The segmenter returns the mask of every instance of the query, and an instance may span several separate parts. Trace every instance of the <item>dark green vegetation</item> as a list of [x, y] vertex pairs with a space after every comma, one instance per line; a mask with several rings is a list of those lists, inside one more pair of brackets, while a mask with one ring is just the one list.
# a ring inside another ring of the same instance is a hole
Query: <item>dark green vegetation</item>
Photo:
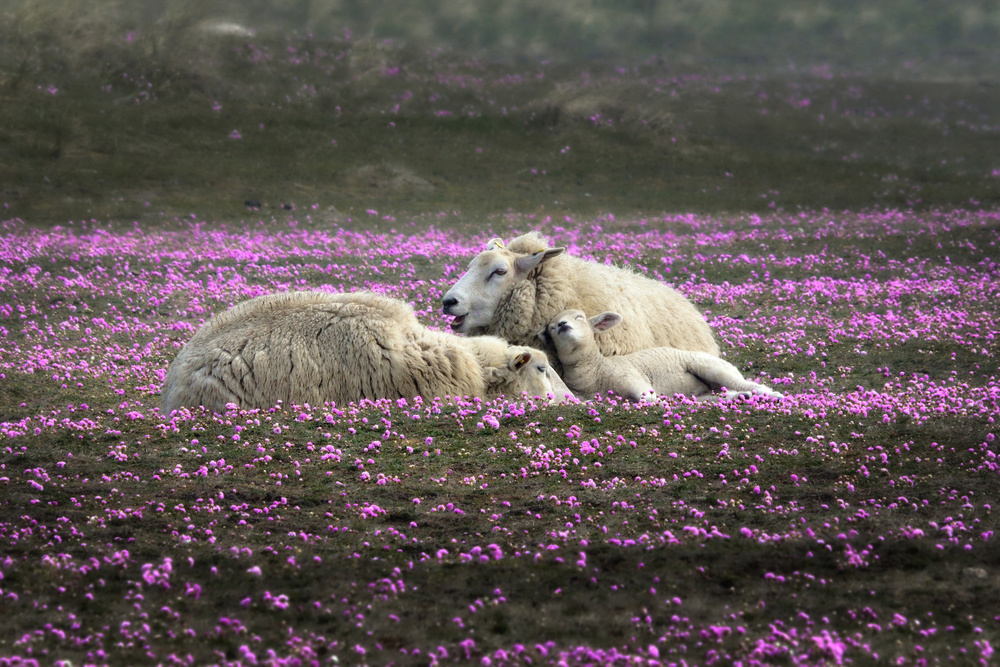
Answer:
[[[758, 640], [781, 642], [762, 631], [772, 622], [807, 636], [827, 629], [844, 640], [859, 633], [871, 647], [849, 651], [860, 661], [893, 655], [946, 657], [975, 638], [996, 638], [997, 553], [969, 534], [974, 550], [907, 537], [901, 527], [947, 521], [935, 507], [962, 495], [977, 504], [956, 517], [984, 532], [997, 529], [995, 515], [981, 506], [1000, 492], [995, 475], [963, 470], [963, 451], [982, 442], [988, 428], [976, 423], [957, 428], [943, 419], [921, 429], [881, 425], [881, 418], [825, 421], [762, 414], [739, 418], [729, 437], [734, 460], [718, 456], [723, 437], [704, 433], [728, 413], [701, 409], [687, 426], [705, 437], [694, 445], [682, 435], [640, 436], [641, 429], [663, 428], [660, 414], [609, 414], [596, 405], [603, 422], [586, 417], [587, 408], [552, 409], [537, 417], [501, 418], [502, 429], [459, 433], [446, 416], [398, 427], [399, 413], [365, 412], [378, 427], [351, 437], [341, 429], [274, 415], [265, 428], [233, 416], [226, 422], [245, 424], [242, 443], [272, 440], [263, 453], [231, 441], [232, 425], [197, 419], [204, 455], [187, 448], [188, 435], [151, 435], [147, 445], [118, 445], [116, 436], [32, 440], [32, 454], [8, 458], [19, 467], [52, 469], [72, 450], [75, 473], [47, 483], [46, 506], [13, 524], [23, 535], [4, 548], [7, 558], [25, 562], [3, 584], [45, 605], [9, 618], [3, 653], [23, 653], [33, 642], [10, 643], [62, 608], [74, 609], [85, 634], [105, 632], [105, 646], [128, 637], [121, 622], [152, 626], [131, 649], [113, 651], [116, 660], [142, 661], [148, 645], [159, 655], [191, 653], [199, 664], [236, 655], [239, 644], [280, 649], [293, 636], [312, 649], [336, 642], [332, 651], [351, 663], [354, 645], [367, 646], [375, 662], [408, 661], [397, 650], [452, 648], [471, 636], [477, 656], [552, 640], [563, 650], [579, 645], [600, 648], [655, 645], [680, 655], [685, 643], [696, 659], [708, 650], [747, 657]], [[509, 430], [527, 447], [572, 446], [557, 418], [581, 425], [580, 436], [615, 444], [615, 454], [581, 456], [585, 470], [568, 483], [508, 437]], [[849, 454], [768, 456], [768, 450], [801, 446], [804, 433], [853, 442]], [[94, 541], [107, 558], [127, 549], [129, 563], [78, 571], [87, 561], [74, 553]], [[142, 584], [138, 563], [160, 564], [166, 556], [174, 559], [169, 588]], [[893, 457], [893, 469], [864, 479], [858, 468], [877, 458], [865, 450], [897, 451], [905, 442], [906, 454]], [[314, 465], [328, 429], [342, 435], [343, 461]], [[768, 458], [748, 486], [732, 476], [733, 466], [744, 467], [743, 448]], [[359, 482], [356, 458], [376, 457], [389, 483]], [[38, 559], [37, 549], [60, 533], [67, 542], [63, 564]], [[46, 637], [33, 646], [59, 656], [82, 656], [100, 641], [73, 650]], [[776, 656], [809, 655], [817, 662], [830, 656], [806, 642], [774, 649]], [[238, 618], [250, 634], [211, 630], [220, 618]], [[198, 476], [199, 466], [225, 458], [224, 476]], [[4, 500], [9, 507], [25, 506], [34, 493], [12, 492]], [[492, 557], [491, 543], [501, 546], [503, 559], [479, 563], [480, 552]], [[386, 513], [366, 520], [359, 511], [370, 502]], [[697, 637], [710, 625], [727, 627], [723, 637]], [[609, 431], [637, 440], [637, 448], [605, 438]], [[291, 602], [280, 614], [267, 600], [281, 594]], [[899, 492], [885, 484], [902, 476], [915, 482]], [[82, 530], [75, 539], [57, 526], [61, 520]], [[440, 455], [422, 444], [426, 436], [443, 445]], [[697, 532], [717, 530], [731, 538], [699, 538]], [[925, 639], [919, 631], [933, 627], [942, 639]], [[276, 440], [271, 431], [276, 422], [288, 429]], [[143, 437], [143, 427], [131, 427], [128, 438]], [[894, 613], [906, 617], [901, 628], [892, 627]], [[851, 552], [863, 554], [863, 565], [850, 563]], [[366, 449], [382, 436], [380, 452]], [[739, 535], [746, 524], [756, 538]]]
[[152, 30], [168, 43], [179, 31], [208, 24], [225, 25], [228, 32], [252, 31], [267, 36], [289, 33], [309, 34], [325, 41], [351, 35], [379, 40], [390, 39], [432, 49], [451, 48], [484, 55], [488, 59], [552, 60], [579, 59], [638, 60], [667, 53], [677, 59], [718, 61], [733, 69], [821, 61], [850, 66], [908, 60], [911, 67], [917, 60], [937, 73], [961, 71], [978, 58], [993, 57], [1000, 34], [1000, 12], [992, 0], [867, 0], [627, 0], [581, 0], [570, 3], [512, 0], [502, 3], [480, 3], [473, 0], [377, 0], [371, 3], [348, 0], [216, 0], [209, 2], [183, 0], [0, 0], [0, 8], [9, 22], [30, 33], [44, 31], [65, 37], [106, 33], [110, 25], [123, 30]]
[[[711, 317], [731, 360], [751, 375], [761, 369], [792, 396], [787, 401], [634, 407], [608, 400], [572, 406], [388, 403], [359, 409], [319, 407], [212, 416], [197, 412], [165, 418], [155, 412], [160, 374], [201, 314], [218, 311], [251, 288], [277, 289], [291, 276], [305, 276], [307, 285], [367, 284], [397, 287], [422, 310], [454, 279], [439, 268], [465, 258], [439, 250], [431, 264], [423, 253], [463, 234], [431, 229], [436, 216], [406, 222], [411, 234], [340, 231], [329, 223], [248, 225], [230, 232], [195, 233], [193, 224], [170, 221], [157, 230], [119, 233], [11, 228], [8, 240], [37, 254], [4, 263], [1, 469], [2, 588], [8, 611], [0, 654], [82, 662], [135, 663], [191, 655], [196, 664], [250, 663], [244, 651], [290, 660], [426, 664], [430, 654], [504, 664], [520, 644], [535, 664], [559, 659], [588, 664], [624, 655], [701, 663], [718, 658], [765, 664], [941, 660], [986, 658], [1000, 631], [992, 602], [1000, 593], [993, 507], [998, 496], [996, 295], [989, 278], [999, 238], [995, 217], [958, 214], [837, 215], [701, 218], [698, 234], [677, 235], [678, 221], [593, 219], [605, 230], [580, 233], [580, 245], [657, 270], [659, 239], [670, 239], [673, 274]], [[522, 215], [509, 217], [512, 227], [530, 224]]]
[[[0, 267], [0, 655], [84, 664], [427, 663], [456, 661], [600, 663], [619, 653], [635, 660], [777, 664], [989, 662], [1000, 644], [998, 526], [997, 288], [1000, 94], [990, 52], [953, 53], [962, 15], [941, 23], [933, 43], [942, 58], [827, 68], [747, 57], [749, 38], [716, 60], [693, 48], [720, 34], [698, 13], [675, 33], [690, 50], [632, 65], [492, 60], [368, 38], [342, 39], [319, 15], [316, 39], [220, 36], [179, 18], [107, 32], [99, 21], [44, 30], [24, 17], [0, 27], [0, 202], [5, 206]], [[730, 359], [751, 376], [763, 371], [794, 396], [784, 403], [624, 406], [610, 400], [571, 406], [389, 404], [166, 418], [155, 411], [162, 372], [194, 325], [255, 289], [388, 287], [440, 327], [439, 298], [486, 234], [533, 228], [576, 242], [581, 250], [664, 274], [710, 315]], [[472, 46], [493, 46], [484, 22], [468, 32]], [[374, 35], [394, 33], [391, 25], [372, 23]]]
[[[690, 58], [678, 50], [631, 65], [629, 61], [500, 61], [372, 39], [283, 38], [265, 32], [252, 37], [212, 33], [213, 24], [168, 14], [156, 24], [55, 23], [41, 30], [38, 18], [21, 11], [0, 33], [0, 195], [8, 214], [39, 224], [85, 218], [124, 220], [190, 215], [228, 219], [247, 216], [245, 201], [261, 202], [265, 218], [291, 205], [418, 212], [459, 209], [470, 215], [508, 211], [739, 211], [887, 206], [991, 206], [1000, 197], [999, 155], [1000, 92], [990, 51], [832, 68], [803, 53], [802, 63], [768, 62], [755, 68], [735, 61]], [[940, 74], [948, 62], [956, 75]]]

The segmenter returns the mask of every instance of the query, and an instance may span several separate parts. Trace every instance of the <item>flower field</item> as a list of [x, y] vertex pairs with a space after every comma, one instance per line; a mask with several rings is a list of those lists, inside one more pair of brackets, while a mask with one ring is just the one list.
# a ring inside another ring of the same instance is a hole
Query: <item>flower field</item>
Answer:
[[[0, 664], [218, 665], [401, 664], [993, 664], [1000, 639], [1000, 550], [998, 546], [1000, 375], [1000, 213], [987, 210], [775, 211], [765, 215], [494, 215], [474, 226], [450, 212], [397, 215], [302, 206], [279, 216], [222, 224], [191, 217], [126, 225], [80, 221], [39, 229], [10, 218], [0, 241]], [[673, 285], [705, 312], [729, 361], [788, 396], [702, 403], [675, 396], [650, 407], [628, 404], [608, 395], [554, 408], [519, 397], [452, 404], [429, 400], [302, 406], [214, 415], [195, 410], [161, 415], [158, 392], [168, 363], [203, 320], [241, 300], [284, 289], [373, 290], [411, 302], [423, 323], [446, 329], [439, 299], [487, 240], [537, 228], [574, 255], [625, 266]]]
[[[828, 3], [645, 3], [513, 4], [489, 13], [474, 3], [234, 3], [89, 3], [48, 1], [5, 5], [0, 35], [0, 665], [679, 665], [996, 664], [1000, 635], [1000, 556], [993, 505], [1000, 503], [1000, 162], [995, 9], [988, 3], [877, 3], [859, 14]], [[573, 255], [628, 268], [675, 286], [705, 314], [729, 362], [787, 396], [698, 403], [678, 395], [640, 406], [607, 394], [555, 407], [518, 395], [492, 401], [388, 400], [360, 405], [280, 405], [268, 410], [163, 414], [157, 406], [167, 366], [201, 323], [239, 301], [283, 290], [374, 291], [405, 300], [428, 327], [448, 329], [440, 299], [488, 240], [537, 229]]]

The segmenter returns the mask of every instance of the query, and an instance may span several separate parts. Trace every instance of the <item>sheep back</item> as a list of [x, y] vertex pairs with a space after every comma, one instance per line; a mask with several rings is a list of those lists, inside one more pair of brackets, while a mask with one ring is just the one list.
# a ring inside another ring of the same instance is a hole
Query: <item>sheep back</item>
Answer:
[[[536, 334], [565, 309], [580, 309], [589, 315], [613, 310], [623, 316], [623, 324], [597, 337], [599, 348], [605, 356], [628, 354], [646, 348], [662, 346], [701, 351], [717, 356], [721, 353], [712, 331], [702, 315], [687, 298], [665, 284], [622, 268], [601, 264], [562, 253], [540, 264], [525, 280], [518, 283], [498, 305], [492, 323], [481, 332], [498, 336], [518, 345], [538, 344]], [[506, 249], [515, 254], [530, 254], [545, 249], [548, 244], [541, 235], [533, 232], [513, 239]]]
[[163, 386], [161, 403], [165, 413], [183, 406], [201, 406], [220, 412], [231, 402], [242, 408], [267, 408], [277, 404], [319, 404], [329, 401], [341, 404], [364, 399], [483, 395], [484, 389], [483, 373], [475, 355], [451, 335], [428, 330], [418, 322], [411, 308], [403, 302], [370, 293], [334, 294], [319, 292], [293, 292], [256, 297], [215, 316], [200, 328], [169, 367]]
[[[646, 379], [657, 394], [664, 395], [683, 394], [693, 396], [705, 395], [712, 391], [713, 386], [692, 372], [692, 361], [696, 359], [700, 361], [699, 367], [713, 368], [714, 366], [724, 364], [739, 376], [738, 371], [727, 362], [719, 358], [704, 353], [665, 347], [656, 347], [639, 351], [613, 360], [621, 362], [635, 368]], [[606, 335], [609, 331], [600, 335]]]

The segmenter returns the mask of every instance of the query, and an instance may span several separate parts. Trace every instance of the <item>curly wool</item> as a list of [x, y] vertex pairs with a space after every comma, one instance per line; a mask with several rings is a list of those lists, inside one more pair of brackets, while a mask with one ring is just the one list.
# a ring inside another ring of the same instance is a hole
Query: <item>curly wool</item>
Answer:
[[231, 403], [240, 408], [269, 408], [278, 403], [319, 405], [331, 401], [341, 405], [365, 399], [427, 397], [479, 397], [539, 389], [507, 366], [510, 356], [523, 351], [495, 338], [476, 340], [430, 330], [418, 322], [411, 307], [401, 301], [366, 292], [343, 294], [304, 291], [268, 295], [251, 299], [215, 316], [199, 329], [170, 365], [162, 389], [161, 405], [164, 412], [199, 405], [218, 413]]
[[[598, 344], [603, 355], [621, 355], [652, 347], [664, 346], [699, 351], [718, 356], [720, 349], [711, 329], [699, 311], [681, 294], [667, 285], [624, 269], [562, 254], [542, 262], [500, 300], [490, 325], [479, 329], [474, 333], [498, 336], [513, 343], [525, 345], [538, 344], [537, 332], [564, 309], [579, 309], [591, 315], [611, 309], [624, 315], [623, 324], [599, 338]], [[550, 248], [548, 241], [539, 232], [529, 232], [512, 240], [502, 248], [515, 256], [529, 255]]]
[[[723, 359], [703, 352], [656, 346], [621, 356], [606, 356], [599, 351], [599, 340], [624, 323], [617, 313], [604, 312], [589, 319], [580, 310], [567, 310], [554, 317], [547, 328], [560, 360], [566, 385], [583, 397], [610, 391], [635, 401], [656, 399], [657, 395], [683, 394], [698, 397], [703, 397], [725, 386], [729, 396], [755, 393], [778, 397], [782, 395], [765, 385], [746, 379], [734, 365]], [[595, 324], [602, 329], [595, 337]]]

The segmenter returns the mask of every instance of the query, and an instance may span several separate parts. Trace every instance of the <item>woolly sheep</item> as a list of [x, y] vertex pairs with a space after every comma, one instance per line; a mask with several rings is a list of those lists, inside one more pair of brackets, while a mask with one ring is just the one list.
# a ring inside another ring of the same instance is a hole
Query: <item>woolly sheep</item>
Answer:
[[777, 397], [781, 394], [764, 385], [745, 379], [732, 363], [702, 352], [666, 347], [650, 348], [626, 355], [609, 357], [601, 354], [594, 332], [605, 332], [622, 322], [622, 315], [612, 312], [604, 312], [588, 319], [582, 310], [569, 309], [559, 314], [537, 336], [550, 338], [562, 363], [563, 379], [571, 389], [581, 395], [592, 396], [609, 390], [635, 401], [656, 401], [658, 395], [686, 394], [701, 398], [722, 387], [727, 389], [727, 397], [756, 393]]
[[303, 291], [266, 295], [242, 302], [204, 323], [170, 365], [162, 389], [161, 406], [164, 414], [181, 407], [201, 406], [220, 413], [229, 403], [245, 409], [273, 407], [276, 403], [317, 405], [331, 401], [340, 404], [378, 398], [519, 396], [522, 391], [539, 396], [551, 394], [557, 401], [571, 395], [538, 349], [510, 345], [498, 338], [467, 339], [444, 332], [431, 331], [418, 322], [411, 307], [400, 301], [367, 292], [343, 294]]
[[597, 339], [600, 350], [604, 355], [622, 355], [653, 347], [666, 346], [718, 356], [720, 351], [711, 329], [699, 311], [682, 295], [667, 285], [621, 268], [596, 263], [565, 254], [562, 247], [549, 247], [548, 241], [536, 231], [514, 238], [506, 247], [501, 239], [495, 238], [471, 262], [468, 269], [443, 297], [444, 313], [454, 316], [451, 327], [455, 332], [476, 335], [488, 334], [498, 336], [514, 344], [527, 345], [537, 344], [536, 333], [564, 309], [580, 309], [588, 312], [617, 311], [625, 317], [623, 325]]

